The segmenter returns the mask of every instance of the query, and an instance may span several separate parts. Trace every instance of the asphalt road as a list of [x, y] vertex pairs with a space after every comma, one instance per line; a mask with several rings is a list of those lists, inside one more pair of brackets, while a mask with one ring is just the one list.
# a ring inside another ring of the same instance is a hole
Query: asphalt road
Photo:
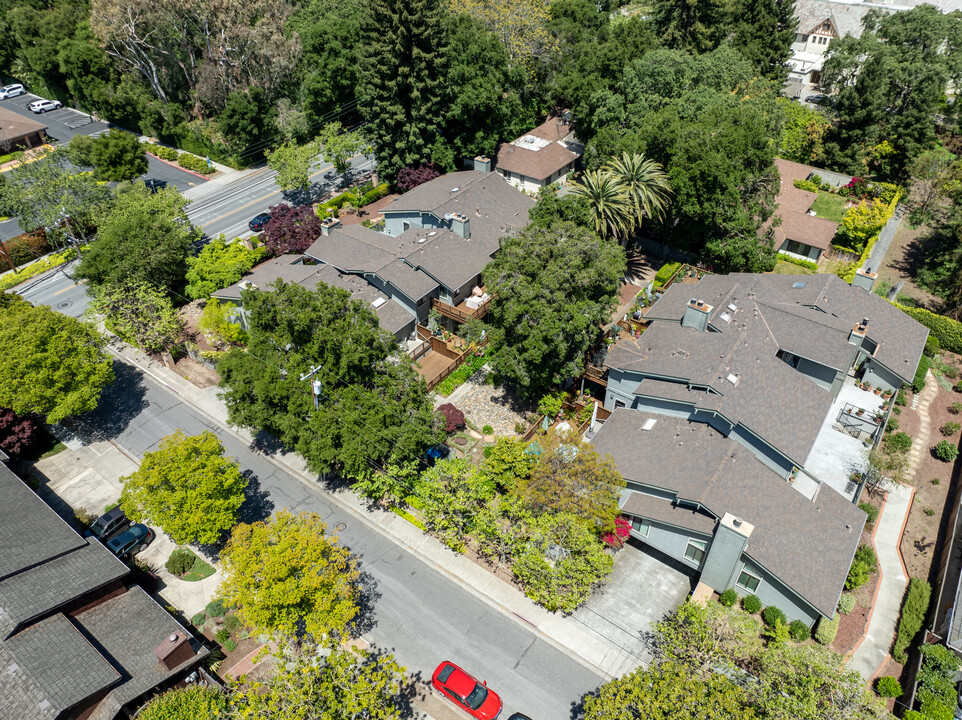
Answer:
[[220, 437], [228, 455], [234, 457], [249, 475], [248, 502], [242, 509], [242, 519], [248, 523], [265, 518], [278, 509], [319, 513], [331, 528], [342, 522], [339, 539], [357, 556], [366, 587], [362, 624], [374, 644], [393, 653], [409, 672], [427, 682], [439, 661], [450, 659], [481, 679], [503, 697], [505, 718], [517, 710], [540, 720], [571, 719], [582, 696], [601, 684], [598, 676], [533, 633], [519, 621], [506, 616], [331, 502], [331, 490], [320, 484], [312, 487], [286, 472], [233, 435], [225, 431], [138, 370], [118, 361], [115, 365], [117, 380], [107, 391], [98, 410], [81, 421], [96, 434], [77, 433], [86, 440], [109, 438], [137, 457], [157, 449], [160, 439], [180, 428], [190, 435], [210, 430]]
[[[247, 223], [255, 216], [282, 202], [297, 206], [315, 202], [329, 192], [345, 187], [353, 180], [370, 170], [374, 162], [366, 156], [357, 156], [351, 160], [349, 170], [345, 177], [336, 175], [331, 164], [323, 161], [316, 164], [310, 177], [311, 185], [307, 191], [282, 191], [276, 183], [277, 172], [266, 168], [262, 169], [241, 178], [214, 191], [204, 193], [193, 199], [187, 210], [187, 215], [193, 224], [201, 228], [206, 237], [211, 238], [224, 234], [228, 240], [251, 234]], [[195, 193], [188, 193], [189, 198]]]
[[79, 318], [87, 307], [90, 301], [83, 282], [78, 282], [71, 277], [72, 270], [76, 264], [76, 260], [59, 267], [55, 272], [48, 273], [38, 279], [34, 279], [16, 288], [15, 292], [23, 297], [34, 305], [46, 305], [63, 314]]
[[[67, 107], [37, 115], [26, 108], [28, 104], [42, 98], [29, 93], [17, 97], [0, 101], [0, 107], [44, 124], [48, 126], [47, 135], [58, 143], [67, 143], [75, 135], [97, 135], [108, 131], [112, 125], [104, 121], [93, 122], [91, 116], [73, 108]], [[184, 171], [177, 167], [169, 165], [153, 157], [148, 155], [148, 172], [138, 179], [163, 181], [182, 192], [192, 187], [205, 183], [206, 179]]]

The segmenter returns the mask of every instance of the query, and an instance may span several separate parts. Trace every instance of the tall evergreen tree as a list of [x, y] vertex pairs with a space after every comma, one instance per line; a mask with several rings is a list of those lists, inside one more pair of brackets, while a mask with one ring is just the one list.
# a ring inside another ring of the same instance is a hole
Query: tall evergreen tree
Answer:
[[741, 52], [744, 57], [766, 77], [778, 83], [783, 83], [788, 73], [787, 62], [791, 54], [791, 44], [794, 39], [798, 22], [794, 15], [795, 0], [738, 0], [733, 18], [733, 46]]
[[439, 117], [443, 108], [442, 87], [444, 48], [439, 44], [442, 36], [440, 0], [373, 0], [363, 28], [366, 39], [362, 53], [359, 94], [361, 111], [368, 124], [368, 133], [374, 145], [380, 176], [393, 183], [399, 170], [407, 166], [424, 164], [430, 160], [430, 149], [437, 138]]
[[697, 53], [712, 51], [725, 36], [732, 0], [654, 0], [652, 5], [651, 20], [657, 36], [665, 47]]

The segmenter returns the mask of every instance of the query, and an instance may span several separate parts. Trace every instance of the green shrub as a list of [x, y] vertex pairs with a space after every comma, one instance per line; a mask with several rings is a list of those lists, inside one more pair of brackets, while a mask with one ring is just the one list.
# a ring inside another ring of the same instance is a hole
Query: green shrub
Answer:
[[212, 174], [216, 169], [212, 166], [208, 166], [207, 161], [203, 158], [187, 153], [181, 153], [178, 158], [177, 161], [180, 166], [188, 170], [202, 174]]
[[738, 595], [734, 588], [729, 588], [720, 594], [719, 601], [724, 607], [731, 607], [738, 601]]
[[523, 422], [519, 421], [515, 423], [514, 432], [519, 435], [524, 435], [527, 429], [526, 425]]
[[923, 308], [914, 308], [894, 303], [896, 307], [928, 328], [932, 334], [936, 336], [942, 348], [957, 353], [962, 353], [962, 323], [929, 311]]
[[912, 443], [912, 438], [904, 432], [900, 431], [892, 434], [886, 435], [883, 440], [886, 450], [890, 452], [906, 453], [910, 450]]
[[564, 391], [557, 391], [549, 393], [542, 397], [538, 404], [538, 411], [552, 420], [561, 412], [565, 397]]
[[799, 189], [811, 192], [819, 192], [819, 184], [811, 180], [801, 179], [796, 179], [792, 182], [794, 186]]
[[362, 207], [377, 201], [382, 198], [387, 196], [390, 192], [389, 184], [385, 183], [363, 194], [360, 204]]
[[867, 522], [870, 526], [876, 521], [880, 510], [875, 506], [869, 503], [860, 503], [858, 507], [866, 513], [867, 517]]
[[178, 150], [168, 147], [156, 144], [147, 144], [145, 150], [159, 158], [168, 161], [177, 161], [180, 154]]
[[226, 629], [222, 628], [215, 633], [215, 638], [222, 646], [230, 637], [230, 633]]
[[935, 513], [934, 509], [929, 508], [925, 508], [923, 512], [927, 516], [933, 516]]
[[166, 569], [173, 575], [179, 577], [188, 572], [195, 562], [196, 558], [193, 552], [185, 548], [177, 548], [171, 554], [165, 564]]
[[228, 653], [232, 652], [236, 650], [237, 646], [236, 642], [232, 639], [228, 638], [222, 644], [224, 650]]
[[794, 257], [794, 256], [781, 253], [778, 256], [778, 260], [809, 269], [818, 270], [818, 264], [812, 261]]
[[954, 391], [958, 393], [962, 393], [962, 381], [959, 382], [954, 385]]
[[210, 617], [217, 618], [224, 616], [226, 613], [227, 609], [223, 599], [218, 598], [209, 603], [206, 607], [206, 611]]
[[842, 614], [849, 614], [854, 610], [856, 603], [854, 595], [847, 593], [843, 593], [840, 597], [837, 607], [838, 611]]
[[874, 550], [870, 546], [864, 545], [860, 545], [856, 552], [847, 577], [845, 585], [845, 590], [853, 590], [865, 584], [868, 580], [871, 574], [877, 570], [877, 557]]
[[241, 619], [236, 615], [227, 615], [223, 622], [223, 628], [229, 632], [227, 633], [233, 634], [242, 627]]
[[931, 587], [928, 582], [919, 578], [911, 578], [902, 609], [892, 653], [893, 658], [898, 662], [904, 664], [907, 660], [907, 651], [918, 632], [922, 629], [928, 609], [931, 595]]
[[940, 485], [940, 478], [931, 478], [930, 483], [935, 486], [936, 486]]
[[952, 414], [958, 414], [962, 413], [962, 402], [954, 402], [948, 407], [948, 411]]
[[482, 429], [482, 433], [485, 435], [492, 435], [494, 431], [493, 430], [492, 426], [488, 425], [484, 425]]
[[654, 280], [654, 286], [659, 287], [663, 285], [679, 270], [682, 265], [682, 262], [669, 262], [662, 266], [656, 274]]
[[762, 607], [761, 600], [755, 595], [749, 595], [742, 598], [742, 606], [745, 611], [751, 614], [756, 614], [761, 611]]
[[881, 697], [888, 698], [896, 698], [902, 696], [902, 689], [900, 684], [896, 678], [889, 676], [884, 676], [878, 679], [876, 686], [876, 690]]
[[941, 701], [930, 701], [921, 704], [921, 713], [925, 720], [954, 720], [954, 714], [951, 706]]
[[937, 337], [930, 333], [927, 338], [923, 351], [924, 355], [930, 358], [934, 358], [940, 347], [939, 341]]
[[[890, 416], [885, 428], [885, 433], [893, 433], [899, 429], [899, 421], [898, 417]], [[892, 409], [898, 412], [899, 408], [897, 407]]]
[[197, 627], [201, 627], [205, 623], [206, 619], [206, 615], [204, 612], [200, 612], [191, 617], [191, 624]]
[[762, 619], [764, 623], [770, 627], [774, 626], [777, 619], [783, 623], [787, 623], [787, 619], [783, 611], [781, 611], [777, 606], [767, 606], [762, 613]]
[[810, 637], [810, 629], [802, 620], [793, 620], [789, 626], [789, 636], [796, 642], [806, 642]]
[[953, 444], [946, 440], [941, 440], [934, 448], [934, 453], [937, 458], [945, 462], [953, 462], [958, 455], [958, 448]]
[[898, 406], [904, 407], [908, 404], [907, 395], [903, 387], [898, 392], [895, 398], [895, 405]]
[[957, 422], [946, 422], [941, 426], [940, 431], [945, 437], [950, 437], [956, 434], [962, 426]]
[[912, 384], [912, 388], [913, 392], [918, 393], [924, 389], [926, 380], [926, 375], [931, 366], [932, 360], [924, 355], [920, 359]]
[[840, 615], [836, 614], [831, 620], [822, 617], [819, 621], [814, 634], [815, 640], [821, 644], [828, 645], [833, 642], [837, 634], [840, 622]]

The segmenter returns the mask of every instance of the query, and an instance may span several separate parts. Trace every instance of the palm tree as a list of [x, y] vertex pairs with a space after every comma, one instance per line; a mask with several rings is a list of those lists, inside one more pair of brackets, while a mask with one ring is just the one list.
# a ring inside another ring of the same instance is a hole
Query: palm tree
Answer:
[[632, 204], [625, 188], [614, 174], [605, 170], [585, 172], [581, 181], [573, 184], [572, 194], [588, 199], [594, 221], [595, 229], [602, 237], [627, 238], [634, 225], [634, 213]]
[[604, 168], [614, 175], [625, 189], [634, 211], [635, 227], [640, 227], [644, 216], [661, 218], [669, 202], [670, 188], [668, 177], [660, 164], [640, 154], [624, 153], [621, 158], [612, 161]]

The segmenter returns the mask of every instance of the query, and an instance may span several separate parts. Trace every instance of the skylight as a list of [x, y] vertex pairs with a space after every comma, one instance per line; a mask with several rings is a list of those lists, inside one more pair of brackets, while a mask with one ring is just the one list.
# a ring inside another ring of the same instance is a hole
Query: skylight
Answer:
[[726, 378], [728, 382], [729, 382], [734, 385], [736, 385], [739, 379], [740, 378], [736, 375], [731, 373], [729, 373]]
[[731, 322], [732, 318], [731, 314], [725, 313], [723, 312], [720, 316], [720, 317], [724, 322], [729, 323]]
[[656, 418], [648, 418], [642, 426], [642, 430], [646, 431], [650, 431], [654, 427], [656, 423]]
[[803, 281], [798, 282], [794, 283], [792, 287], [795, 289], [800, 289], [805, 287], [807, 283]]
[[380, 298], [377, 298], [371, 303], [374, 308], [378, 308], [385, 304], [386, 300], [387, 299], [383, 298], [379, 297]]
[[737, 306], [733, 303], [729, 303], [727, 306], [728, 310], [732, 311], [730, 312], [734, 312], [737, 310]]

